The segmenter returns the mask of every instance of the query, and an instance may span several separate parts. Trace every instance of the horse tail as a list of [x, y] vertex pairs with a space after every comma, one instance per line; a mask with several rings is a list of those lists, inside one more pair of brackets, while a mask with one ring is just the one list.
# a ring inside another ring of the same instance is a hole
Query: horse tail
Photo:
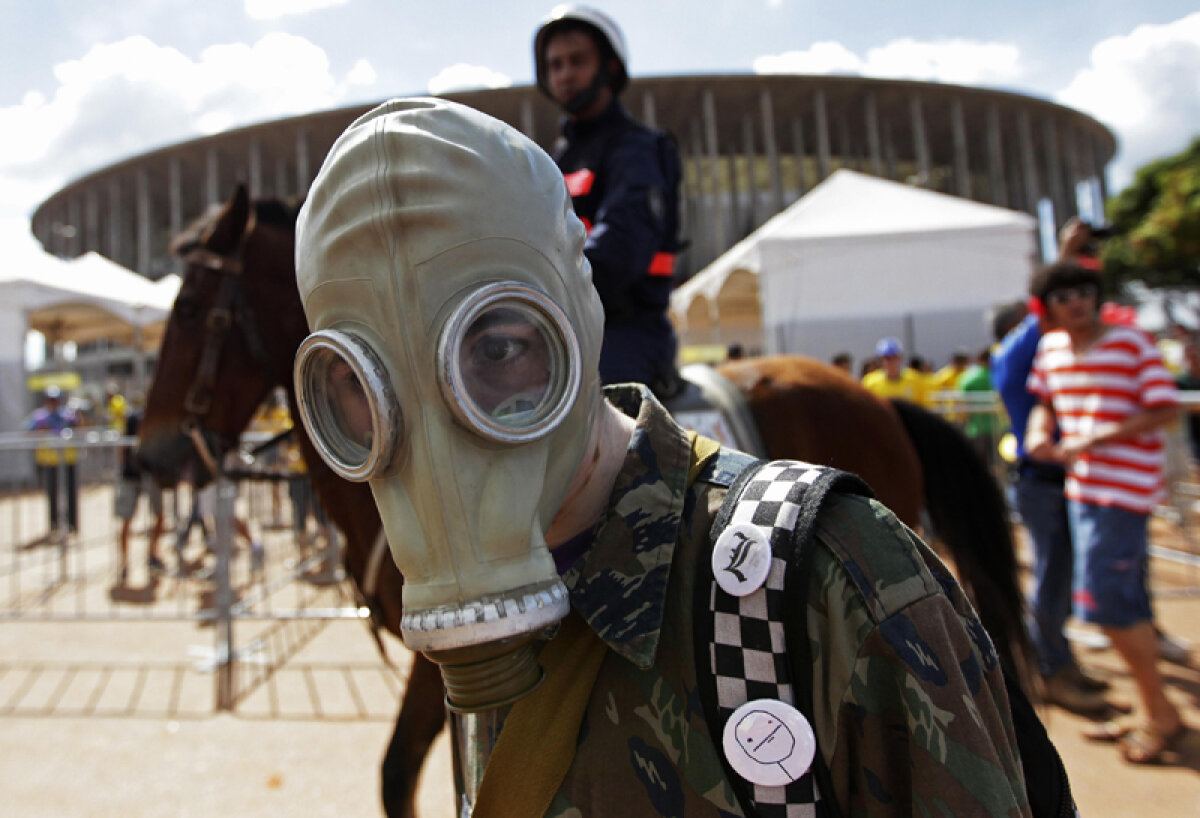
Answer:
[[925, 505], [933, 530], [932, 534], [946, 546], [956, 566], [960, 581], [976, 608], [981, 622], [992, 638], [1002, 662], [1023, 681], [1029, 679], [1031, 647], [1024, 623], [1024, 599], [1018, 583], [1018, 564], [1006, 502], [985, 460], [956, 427], [932, 412], [905, 400], [891, 400], [916, 450], [924, 473]]

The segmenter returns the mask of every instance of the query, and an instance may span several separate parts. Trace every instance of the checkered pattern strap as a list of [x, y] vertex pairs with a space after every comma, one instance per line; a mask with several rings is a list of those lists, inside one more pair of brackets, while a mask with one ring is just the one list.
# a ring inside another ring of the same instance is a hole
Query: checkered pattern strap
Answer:
[[[812, 721], [811, 677], [793, 678], [792, 667], [808, 668], [809, 649], [803, 621], [796, 623], [797, 611], [805, 611], [804, 590], [807, 586], [805, 547], [823, 499], [831, 489], [871, 493], [857, 478], [836, 470], [795, 461], [756, 462], [735, 480], [712, 526], [710, 546], [730, 524], [751, 523], [768, 532], [773, 561], [765, 584], [748, 596], [736, 597], [722, 590], [713, 577], [707, 585], [707, 608], [711, 618], [711, 632], [698, 623], [698, 658], [702, 648], [709, 657], [709, 674], [698, 672], [701, 697], [717, 747], [725, 724], [736, 707], [752, 699], [777, 699], [793, 705]], [[742, 786], [739, 797], [747, 814], [762, 818], [793, 818], [837, 814], [833, 804], [821, 801], [818, 780], [827, 776], [819, 749], [813, 767], [798, 780], [779, 788], [748, 783], [727, 767], [729, 779]], [[706, 644], [699, 644], [702, 631]], [[794, 591], [785, 595], [785, 585]]]

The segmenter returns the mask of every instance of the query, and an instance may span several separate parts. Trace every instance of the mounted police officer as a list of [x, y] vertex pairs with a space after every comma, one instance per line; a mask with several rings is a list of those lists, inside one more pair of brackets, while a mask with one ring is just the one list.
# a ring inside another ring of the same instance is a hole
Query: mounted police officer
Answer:
[[785, 460], [767, 464], [685, 432], [642, 384], [599, 384], [604, 315], [585, 252], [587, 236], [553, 160], [516, 130], [471, 108], [439, 99], [400, 99], [364, 114], [338, 139], [323, 164], [297, 222], [297, 283], [312, 333], [298, 349], [295, 376], [301, 417], [324, 462], [345, 479], [370, 482], [393, 556], [405, 577], [403, 639], [440, 665], [455, 726], [464, 816], [494, 818], [833, 815], [1030, 815], [1013, 717], [995, 650], [964, 595], [938, 559], [884, 507], [862, 495], [824, 489], [849, 485], [842, 474]]
[[535, 33], [534, 50], [537, 84], [541, 91], [565, 112], [561, 136], [554, 150], [554, 159], [564, 174], [577, 216], [589, 231], [585, 251], [604, 310], [606, 323], [600, 370], [604, 383], [640, 382], [668, 395], [676, 384], [675, 359], [678, 340], [666, 315], [677, 249], [679, 158], [672, 141], [662, 133], [652, 131], [633, 119], [618, 99], [629, 81], [627, 49], [622, 33], [607, 15], [585, 6], [566, 5], [555, 8]]

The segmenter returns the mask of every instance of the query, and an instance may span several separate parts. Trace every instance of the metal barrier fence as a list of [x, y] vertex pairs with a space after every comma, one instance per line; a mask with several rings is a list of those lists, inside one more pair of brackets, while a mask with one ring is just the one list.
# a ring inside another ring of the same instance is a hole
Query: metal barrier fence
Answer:
[[[38, 467], [42, 484], [35, 488], [0, 474], [0, 621], [49, 622], [192, 622], [214, 628], [213, 666], [217, 710], [234, 709], [241, 687], [257, 685], [280, 664], [268, 635], [237, 644], [235, 622], [311, 622], [301, 639], [313, 637], [325, 621], [365, 618], [340, 567], [341, 538], [333, 526], [317, 524], [316, 537], [309, 538], [310, 522], [306, 513], [303, 537], [296, 537], [286, 483], [303, 477], [275, 472], [236, 483], [225, 478], [204, 492], [194, 492], [186, 484], [165, 493], [162, 505], [163, 527], [155, 549], [163, 566], [151, 565], [149, 546], [154, 524], [144, 485], [134, 507], [126, 541], [130, 554], [123, 573], [120, 546], [122, 521], [115, 512], [123, 451], [137, 442], [107, 429], [75, 429], [71, 435], [0, 435], [0, 450], [32, 458], [40, 450], [43, 463], [57, 458], [58, 464]], [[199, 510], [202, 537], [192, 536], [192, 510]], [[240, 674], [236, 665], [243, 656], [255, 658]], [[248, 455], [234, 455], [244, 472]], [[296, 635], [282, 652], [294, 652]]]
[[[1200, 392], [1180, 392], [1181, 420], [1167, 430], [1164, 477], [1167, 485], [1167, 496], [1154, 512], [1151, 531], [1158, 534], [1150, 548], [1151, 556], [1178, 566], [1179, 585], [1167, 589], [1155, 589], [1156, 596], [1200, 596], [1200, 510], [1200, 465], [1192, 456], [1186, 425], [1183, 421], [1184, 412], [1200, 410]], [[932, 395], [932, 409], [959, 427], [982, 455], [1013, 508], [1010, 490], [1014, 468], [1015, 446], [1006, 452], [1003, 439], [1009, 428], [1008, 418], [996, 392], [945, 391]]]

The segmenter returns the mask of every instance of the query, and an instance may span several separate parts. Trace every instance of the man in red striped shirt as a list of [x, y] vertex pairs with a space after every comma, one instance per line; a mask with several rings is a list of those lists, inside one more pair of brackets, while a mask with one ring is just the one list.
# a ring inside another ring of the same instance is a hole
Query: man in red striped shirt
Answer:
[[1152, 339], [1138, 329], [1105, 324], [1099, 317], [1099, 273], [1068, 261], [1040, 270], [1031, 281], [1031, 294], [1042, 302], [1049, 325], [1056, 328], [1042, 337], [1027, 388], [1041, 400], [1030, 416], [1025, 448], [1031, 457], [1060, 460], [1067, 467], [1066, 493], [1075, 554], [1074, 615], [1101, 627], [1132, 672], [1145, 713], [1143, 725], [1122, 737], [1122, 753], [1127, 760], [1140, 763], [1155, 761], [1185, 729], [1179, 712], [1166, 696], [1157, 665], [1157, 634], [1154, 628], [1146, 576], [1148, 516], [1163, 494], [1163, 429], [1177, 414], [1176, 388]]

